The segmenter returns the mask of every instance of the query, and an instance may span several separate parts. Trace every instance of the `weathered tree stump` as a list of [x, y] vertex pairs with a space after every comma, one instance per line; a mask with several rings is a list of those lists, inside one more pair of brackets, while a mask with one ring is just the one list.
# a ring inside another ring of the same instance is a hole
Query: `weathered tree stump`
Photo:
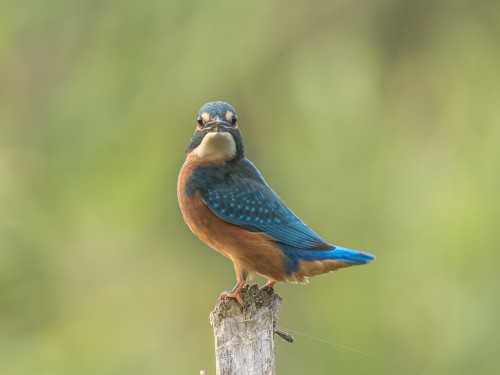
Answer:
[[220, 299], [210, 315], [210, 321], [214, 330], [216, 361], [216, 375], [275, 375], [274, 336], [275, 332], [289, 342], [293, 342], [293, 337], [280, 330], [276, 327], [277, 315], [282, 299], [272, 288], [266, 287], [259, 289], [257, 285], [246, 286], [239, 292], [245, 304], [244, 308], [233, 298]]

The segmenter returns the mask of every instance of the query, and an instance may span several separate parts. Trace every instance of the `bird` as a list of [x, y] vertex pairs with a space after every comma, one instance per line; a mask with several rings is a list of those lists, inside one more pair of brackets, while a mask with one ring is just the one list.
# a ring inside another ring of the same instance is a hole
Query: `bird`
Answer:
[[196, 128], [186, 150], [186, 159], [179, 173], [177, 184], [177, 196], [183, 217], [190, 230], [205, 243], [232, 261], [237, 282], [233, 289], [222, 293], [220, 298], [234, 298], [243, 306], [240, 290], [255, 273], [268, 279], [265, 286], [272, 287], [278, 282], [289, 282], [307, 283], [310, 277], [350, 266], [369, 263], [375, 259], [375, 255], [334, 245], [325, 241], [292, 212], [269, 185], [255, 165], [245, 157], [244, 145], [236, 111], [230, 104], [222, 101], [205, 103], [198, 112]]

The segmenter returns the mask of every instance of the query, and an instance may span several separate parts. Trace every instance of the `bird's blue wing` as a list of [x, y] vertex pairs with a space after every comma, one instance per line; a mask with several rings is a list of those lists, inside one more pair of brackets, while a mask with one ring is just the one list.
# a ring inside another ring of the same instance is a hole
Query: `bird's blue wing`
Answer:
[[304, 249], [325, 250], [333, 249], [335, 247], [327, 243], [298, 218], [282, 201], [277, 195], [267, 184], [261, 175], [252, 163], [245, 158], [238, 166], [224, 175], [224, 177], [204, 186], [202, 190], [203, 201], [215, 214], [224, 220], [252, 231], [267, 233], [277, 241], [293, 247]]

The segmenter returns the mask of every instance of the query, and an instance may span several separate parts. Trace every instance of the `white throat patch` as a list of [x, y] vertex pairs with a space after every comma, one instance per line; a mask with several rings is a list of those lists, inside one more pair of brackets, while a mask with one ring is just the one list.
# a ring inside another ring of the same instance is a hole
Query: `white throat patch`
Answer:
[[227, 161], [233, 159], [236, 154], [236, 144], [231, 134], [227, 132], [213, 132], [206, 134], [199, 146], [196, 147], [192, 152], [200, 158], [213, 160], [216, 161]]

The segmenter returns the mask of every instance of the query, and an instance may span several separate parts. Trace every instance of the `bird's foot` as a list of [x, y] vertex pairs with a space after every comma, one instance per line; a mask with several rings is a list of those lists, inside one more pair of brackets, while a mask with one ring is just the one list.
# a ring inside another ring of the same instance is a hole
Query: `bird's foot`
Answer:
[[220, 295], [220, 299], [232, 298], [236, 299], [241, 306], [245, 306], [245, 304], [239, 293], [239, 290], [235, 292], [233, 291], [228, 291], [224, 292]]
[[245, 304], [243, 300], [240, 295], [240, 291], [243, 287], [245, 284], [245, 280], [242, 280], [238, 281], [234, 288], [230, 291], [223, 292], [220, 297], [220, 299], [233, 298], [237, 300], [241, 306], [245, 306]]
[[275, 287], [274, 286], [277, 282], [278, 281], [269, 280], [268, 281], [265, 285], [260, 288], [261, 290], [267, 287], [271, 288]]

